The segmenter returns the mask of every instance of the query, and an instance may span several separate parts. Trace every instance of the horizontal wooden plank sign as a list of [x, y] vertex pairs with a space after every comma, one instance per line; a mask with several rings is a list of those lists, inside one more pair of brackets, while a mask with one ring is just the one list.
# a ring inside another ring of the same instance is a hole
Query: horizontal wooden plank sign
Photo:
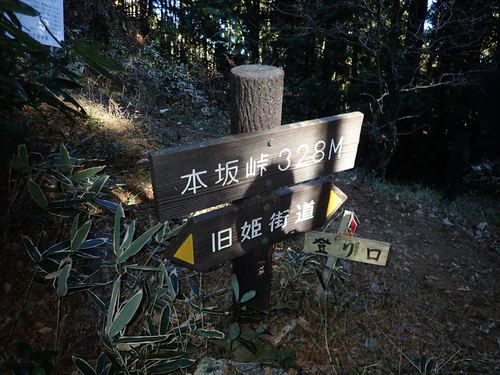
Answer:
[[296, 234], [307, 232], [325, 224], [327, 220], [339, 207], [345, 196], [337, 187], [333, 186], [328, 178], [322, 178], [291, 187], [280, 189], [268, 195], [257, 195], [235, 204], [210, 212], [191, 217], [181, 231], [167, 247], [167, 257], [179, 264], [200, 271], [208, 271], [225, 262], [234, 259], [252, 251], [257, 248], [277, 242]]
[[363, 114], [359, 112], [351, 113], [286, 125], [273, 129], [250, 133], [234, 135], [190, 145], [167, 148], [150, 153], [153, 188], [160, 220], [165, 220], [188, 214], [198, 210], [237, 200], [249, 196], [273, 191], [280, 187], [289, 186], [333, 173], [349, 169], [354, 166], [363, 118]]
[[340, 236], [336, 234], [316, 231], [306, 233], [305, 237], [304, 246], [304, 251], [318, 255], [330, 256], [359, 262], [385, 266], [387, 262], [390, 247], [390, 243], [347, 236]]

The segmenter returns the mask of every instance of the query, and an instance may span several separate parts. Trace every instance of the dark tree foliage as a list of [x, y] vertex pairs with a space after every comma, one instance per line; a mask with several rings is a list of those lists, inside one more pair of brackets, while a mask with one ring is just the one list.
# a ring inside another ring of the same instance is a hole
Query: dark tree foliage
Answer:
[[247, 63], [263, 63], [283, 67], [285, 74], [284, 121], [299, 120], [353, 110], [361, 110], [365, 115], [362, 161], [367, 168], [376, 170], [383, 175], [433, 182], [448, 183], [450, 197], [456, 193], [456, 185], [466, 164], [483, 158], [498, 159], [498, 109], [494, 97], [498, 90], [499, 1], [465, 0], [346, 0], [339, 1], [313, 0], [120, 0], [113, 1], [95, 0], [82, 2], [70, 0], [66, 4], [70, 28], [81, 28], [88, 38], [111, 44], [113, 38], [127, 38], [137, 44], [152, 44], [164, 57], [204, 71], [226, 74], [232, 66]]

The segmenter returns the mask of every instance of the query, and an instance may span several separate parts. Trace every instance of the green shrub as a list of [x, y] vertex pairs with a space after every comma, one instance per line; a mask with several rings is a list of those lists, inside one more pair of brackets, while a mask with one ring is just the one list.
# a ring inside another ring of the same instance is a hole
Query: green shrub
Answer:
[[27, 106], [36, 107], [43, 102], [68, 114], [85, 115], [84, 109], [73, 97], [69, 92], [80, 87], [78, 83], [79, 75], [75, 72], [70, 70], [67, 65], [76, 58], [80, 58], [99, 73], [109, 75], [111, 70], [119, 70], [121, 66], [112, 60], [102, 56], [99, 51], [99, 45], [79, 41], [73, 44], [61, 43], [61, 48], [53, 49], [43, 45], [22, 30], [21, 24], [15, 13], [30, 16], [40, 16], [37, 11], [20, 0], [5, 0], [0, 2], [0, 111], [9, 113], [16, 108]]
[[106, 199], [107, 193], [104, 192], [113, 185], [109, 180], [109, 176], [102, 172], [105, 166], [86, 167], [87, 160], [71, 156], [65, 146], [61, 144], [58, 151], [47, 156], [37, 154], [40, 160], [31, 161], [25, 144], [18, 146], [17, 154], [12, 158], [11, 165], [12, 170], [20, 176], [20, 180], [26, 181], [28, 191], [33, 201], [39, 209], [51, 214], [64, 217], [73, 217], [80, 212], [91, 213], [96, 212], [99, 207], [115, 212], [117, 205]]

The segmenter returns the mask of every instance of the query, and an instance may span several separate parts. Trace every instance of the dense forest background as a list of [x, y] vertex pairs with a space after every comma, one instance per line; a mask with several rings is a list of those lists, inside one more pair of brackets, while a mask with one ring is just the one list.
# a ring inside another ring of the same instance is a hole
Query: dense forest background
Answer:
[[[447, 186], [446, 194], [452, 198], [459, 191], [460, 179], [470, 164], [498, 160], [499, 120], [498, 106], [495, 97], [499, 90], [499, 1], [469, 0], [366, 0], [360, 1], [276, 0], [263, 1], [257, 0], [224, 1], [216, 0], [127, 0], [115, 1], [94, 0], [90, 1], [65, 1], [67, 27], [73, 39], [99, 40], [114, 57], [135, 48], [166, 62], [164, 78], [174, 79], [179, 66], [188, 74], [215, 78], [222, 73], [225, 77], [232, 66], [247, 63], [261, 63], [283, 67], [286, 76], [283, 118], [287, 122], [358, 110], [365, 114], [364, 134], [365, 139], [360, 161], [365, 166], [389, 177]], [[224, 103], [226, 98], [221, 93], [220, 102]]]

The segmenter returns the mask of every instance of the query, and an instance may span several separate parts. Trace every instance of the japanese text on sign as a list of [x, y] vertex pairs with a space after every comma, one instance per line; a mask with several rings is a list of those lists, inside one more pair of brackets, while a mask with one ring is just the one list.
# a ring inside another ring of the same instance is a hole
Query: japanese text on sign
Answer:
[[363, 115], [358, 112], [351, 113], [285, 125], [278, 128], [251, 133], [233, 135], [217, 139], [209, 139], [195, 144], [178, 146], [155, 151], [149, 154], [152, 173], [152, 183], [159, 214], [161, 220], [174, 218], [223, 203], [233, 202], [245, 197], [268, 192], [280, 187], [289, 186], [352, 168], [354, 166], [361, 129]]
[[[275, 211], [264, 224], [263, 229], [263, 217], [258, 217], [245, 220], [238, 230], [238, 233], [235, 233], [242, 243], [248, 240], [252, 240], [262, 236], [266, 232], [272, 233], [278, 229], [284, 231], [288, 225], [289, 209], [283, 211], [279, 210]], [[231, 247], [232, 243], [233, 231], [232, 226], [215, 232], [211, 233], [212, 245], [212, 252], [220, 251], [225, 249]], [[295, 219], [294, 223], [297, 224], [314, 218], [315, 213], [314, 209], [315, 205], [314, 199], [302, 204], [297, 204], [294, 211]]]
[[355, 261], [379, 265], [385, 265], [387, 261], [390, 245], [389, 243], [355, 237], [338, 236], [332, 233], [316, 232], [306, 233], [304, 245], [304, 251], [319, 255], [330, 256]]
[[295, 153], [299, 155], [299, 161], [292, 167], [301, 168], [314, 164], [340, 157], [342, 152], [343, 136], [337, 141], [331, 139], [328, 143], [322, 140], [317, 141], [312, 147], [305, 143], [300, 145], [297, 149], [292, 151], [290, 148], [283, 148], [279, 153], [277, 160], [272, 160], [268, 154], [261, 153], [260, 156], [250, 156], [248, 160], [244, 161], [237, 159], [219, 162], [214, 170], [201, 170], [193, 169], [188, 173], [180, 176], [180, 179], [184, 181], [184, 187], [180, 194], [196, 194], [201, 190], [208, 187], [208, 183], [203, 179], [213, 173], [217, 176], [214, 185], [228, 186], [234, 183], [239, 183], [241, 179], [259, 176], [262, 177], [267, 171], [267, 167], [276, 162], [279, 171], [283, 172], [289, 170], [292, 166], [292, 157]]
[[262, 196], [250, 204], [247, 202], [241, 205], [235, 204], [212, 211], [191, 217], [177, 237], [168, 247], [167, 251], [174, 260], [182, 262], [182, 264], [200, 271], [204, 271], [266, 245], [277, 242], [296, 234], [307, 232], [324, 224], [329, 217], [339, 208], [338, 197], [344, 195], [338, 188], [332, 185], [328, 178], [322, 178], [301, 184], [277, 190], [272, 194]]

